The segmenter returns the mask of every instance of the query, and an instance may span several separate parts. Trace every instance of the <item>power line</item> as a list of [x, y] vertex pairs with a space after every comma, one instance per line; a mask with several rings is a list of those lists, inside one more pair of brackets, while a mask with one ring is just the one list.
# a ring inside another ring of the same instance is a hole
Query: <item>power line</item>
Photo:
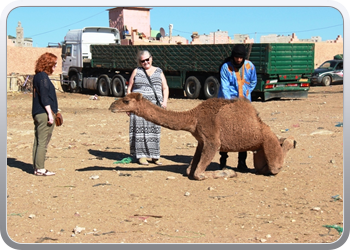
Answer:
[[81, 22], [91, 18], [105, 12], [105, 10], [103, 11], [98, 13], [94, 15], [81, 20], [71, 24], [55, 29], [41, 33], [31, 36], [28, 37], [32, 37], [41, 35], [45, 34], [61, 29], [65, 28], [70, 26]]
[[174, 29], [172, 30], [175, 31], [183, 33], [192, 34], [192, 32], [181, 31]]

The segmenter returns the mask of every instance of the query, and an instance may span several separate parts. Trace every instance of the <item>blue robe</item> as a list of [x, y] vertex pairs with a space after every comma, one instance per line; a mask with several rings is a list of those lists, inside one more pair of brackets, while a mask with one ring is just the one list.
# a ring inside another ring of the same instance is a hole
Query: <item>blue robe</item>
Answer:
[[239, 97], [244, 97], [251, 101], [251, 93], [254, 89], [257, 83], [257, 78], [256, 71], [255, 67], [251, 61], [245, 60], [244, 65], [242, 65], [241, 70], [236, 69], [231, 62], [224, 63], [220, 70], [221, 82], [218, 95], [219, 98], [231, 99]]

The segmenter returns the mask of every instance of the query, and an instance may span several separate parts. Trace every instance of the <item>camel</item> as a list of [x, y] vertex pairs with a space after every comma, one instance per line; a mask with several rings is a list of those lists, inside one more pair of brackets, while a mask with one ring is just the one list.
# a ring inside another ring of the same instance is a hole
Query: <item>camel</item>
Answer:
[[214, 157], [217, 151], [230, 152], [255, 151], [253, 159], [255, 171], [259, 174], [267, 175], [271, 174], [275, 175], [279, 173], [283, 165], [287, 153], [290, 149], [295, 148], [296, 142], [293, 137], [279, 139], [272, 131], [260, 118], [256, 110], [250, 102], [245, 98], [239, 98], [230, 100], [219, 98], [212, 98], [204, 101], [196, 107], [187, 111], [173, 111], [164, 109], [152, 103], [146, 99], [139, 93], [130, 93], [124, 97], [113, 102], [109, 109], [113, 112], [131, 112], [143, 118], [156, 124], [172, 130], [182, 130], [190, 132], [198, 142], [197, 148], [190, 164], [186, 171], [186, 173], [190, 179], [201, 180], [209, 178], [231, 178], [238, 175], [231, 169], [225, 169], [214, 171], [206, 171], [206, 169]]

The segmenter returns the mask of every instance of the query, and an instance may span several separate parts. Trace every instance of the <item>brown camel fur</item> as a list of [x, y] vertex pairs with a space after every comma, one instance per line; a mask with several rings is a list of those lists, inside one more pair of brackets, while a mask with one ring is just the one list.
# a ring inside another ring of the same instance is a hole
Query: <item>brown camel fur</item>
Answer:
[[173, 130], [182, 130], [190, 132], [198, 141], [198, 145], [194, 156], [186, 172], [189, 177], [198, 180], [202, 180], [210, 177], [215, 178], [225, 177], [230, 178], [237, 175], [233, 170], [226, 169], [214, 171], [205, 171], [207, 167], [211, 162], [217, 151], [230, 152], [257, 151], [254, 155], [254, 166], [258, 174], [277, 174], [282, 167], [287, 152], [295, 146], [295, 142], [293, 138], [284, 138], [278, 139], [268, 126], [260, 119], [256, 110], [250, 102], [244, 98], [240, 98], [231, 100], [227, 100], [220, 98], [214, 98], [204, 101], [196, 107], [188, 111], [179, 112], [166, 110], [161, 108], [142, 97], [141, 93], [132, 93], [112, 103], [109, 109], [113, 112], [131, 112], [147, 120], [164, 127]]

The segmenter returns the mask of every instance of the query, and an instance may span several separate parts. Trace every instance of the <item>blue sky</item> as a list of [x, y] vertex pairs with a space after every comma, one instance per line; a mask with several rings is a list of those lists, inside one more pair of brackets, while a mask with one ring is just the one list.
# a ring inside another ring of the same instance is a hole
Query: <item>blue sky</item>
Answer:
[[[313, 36], [321, 36], [323, 40], [335, 39], [339, 35], [343, 37], [343, 22], [342, 13], [333, 7], [158, 7], [146, 6], [151, 8], [151, 28], [158, 31], [162, 26], [168, 34], [169, 30], [169, 24], [173, 24], [173, 35], [179, 35], [185, 37], [190, 41], [192, 32], [196, 31], [200, 34], [208, 34], [217, 30], [228, 31], [229, 36], [232, 38], [234, 34], [247, 34], [257, 42], [260, 42], [260, 36], [269, 34], [290, 35], [294, 32], [299, 39], [307, 39]], [[115, 7], [113, 6], [108, 6], [104, 7], [17, 7], [9, 12], [7, 20], [7, 35], [15, 36], [18, 21], [20, 21], [24, 30], [24, 37], [28, 37], [33, 38], [33, 47], [45, 47], [50, 43], [55, 43], [62, 42], [66, 33], [70, 29], [77, 29], [88, 26], [109, 26], [107, 9]]]

